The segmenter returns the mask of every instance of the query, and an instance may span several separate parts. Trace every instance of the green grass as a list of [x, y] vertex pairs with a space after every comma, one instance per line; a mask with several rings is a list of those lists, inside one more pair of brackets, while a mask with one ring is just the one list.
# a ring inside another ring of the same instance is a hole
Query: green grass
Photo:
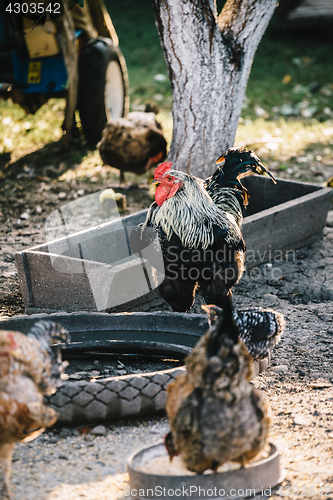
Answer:
[[273, 173], [278, 177], [296, 179], [296, 180], [321, 183], [333, 176], [333, 122], [320, 122], [314, 119], [305, 121], [280, 118], [279, 120], [265, 120], [260, 117], [253, 121], [249, 120], [239, 125], [236, 136], [235, 145], [244, 145], [254, 150]]
[[[280, 176], [322, 182], [333, 175], [333, 65], [329, 63], [331, 59], [332, 43], [323, 39], [298, 35], [287, 37], [280, 35], [276, 18], [271, 23], [257, 50], [250, 75], [242, 115], [236, 137], [236, 143], [246, 145], [254, 149], [273, 171]], [[120, 0], [116, 2], [105, 0], [118, 35], [121, 49], [126, 59], [129, 74], [131, 105], [132, 110], [143, 109], [147, 102], [159, 104], [160, 109], [159, 117], [170, 145], [172, 134], [172, 95], [165, 62], [155, 23], [151, 0]], [[0, 166], [9, 161], [14, 162], [20, 158], [22, 167], [31, 160], [26, 155], [34, 151], [44, 150], [45, 162], [55, 163], [65, 161], [67, 167], [77, 167], [69, 176], [77, 174], [83, 178], [100, 175], [101, 160], [95, 151], [90, 151], [77, 142], [65, 159], [52, 155], [47, 145], [60, 138], [63, 116], [64, 100], [52, 99], [34, 115], [27, 116], [19, 106], [7, 101], [0, 101]], [[158, 74], [166, 75], [165, 81], [157, 81], [154, 77]]]
[[11, 100], [3, 101], [0, 100], [0, 153], [12, 152], [12, 160], [21, 156], [21, 152], [25, 150], [31, 151], [31, 148], [35, 149], [41, 147], [45, 144], [55, 140], [59, 140], [62, 134], [60, 129], [64, 116], [65, 101], [62, 99], [51, 99], [48, 103], [41, 108], [33, 115], [28, 115], [17, 105], [12, 103]]
[[[268, 112], [270, 118], [274, 118], [281, 113], [281, 106], [286, 105], [293, 107], [298, 106], [293, 111], [293, 117], [302, 117], [302, 110], [308, 109], [313, 106], [317, 110], [311, 115], [320, 120], [325, 120], [333, 115], [328, 113], [328, 107], [332, 113], [333, 77], [333, 65], [329, 64], [332, 49], [331, 42], [316, 38], [310, 38], [306, 40], [302, 37], [285, 40], [277, 40], [269, 28], [259, 45], [255, 56], [246, 94], [249, 100], [247, 108], [243, 110], [242, 116], [249, 115], [252, 119], [256, 116], [254, 108], [256, 104]], [[274, 110], [276, 106], [279, 110]]]
[[[318, 110], [312, 115], [322, 121], [330, 116], [324, 113], [324, 109], [332, 107], [333, 83], [333, 65], [327, 63], [331, 60], [332, 42], [303, 35], [287, 39], [280, 34], [277, 24], [277, 13], [271, 22], [259, 46], [254, 59], [247, 90], [247, 106], [242, 113], [243, 117], [256, 118], [255, 105], [263, 108], [270, 118], [276, 119], [281, 113], [272, 109], [283, 105], [298, 106], [293, 113], [292, 117], [302, 117], [301, 111], [314, 105]], [[169, 82], [159, 83], [154, 80], [154, 76], [159, 73], [167, 75], [167, 70], [155, 23], [151, 0], [120, 0], [116, 3], [110, 0], [106, 3], [119, 37], [121, 47], [128, 65], [132, 104], [141, 106], [147, 101], [155, 101], [165, 109], [171, 109], [171, 91]], [[321, 86], [315, 94], [308, 89], [317, 84]], [[162, 102], [155, 99], [156, 94], [161, 94], [165, 97]], [[289, 83], [282, 83], [287, 74], [290, 79]], [[309, 102], [301, 106], [304, 101]]]

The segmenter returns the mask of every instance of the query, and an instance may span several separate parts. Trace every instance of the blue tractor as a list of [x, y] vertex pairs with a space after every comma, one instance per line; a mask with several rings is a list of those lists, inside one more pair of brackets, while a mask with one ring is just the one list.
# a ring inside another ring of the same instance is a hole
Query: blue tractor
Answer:
[[109, 119], [121, 117], [127, 114], [129, 104], [128, 83], [126, 64], [118, 45], [118, 39], [107, 10], [101, 0], [84, 0], [83, 7], [74, 3], [71, 7], [67, 0], [41, 0], [32, 0], [13, 2], [6, 0], [0, 0], [0, 98], [10, 98], [28, 113], [34, 113], [51, 97], [63, 97], [67, 98], [64, 124], [63, 127], [70, 137], [71, 128], [75, 128], [74, 111], [78, 108], [84, 134], [88, 142], [95, 145], [99, 140], [105, 124]]

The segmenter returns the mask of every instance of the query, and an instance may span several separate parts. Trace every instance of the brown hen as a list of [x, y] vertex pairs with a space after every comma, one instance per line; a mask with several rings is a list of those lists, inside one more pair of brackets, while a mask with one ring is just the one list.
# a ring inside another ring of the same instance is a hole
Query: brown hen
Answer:
[[147, 113], [143, 112], [131, 112], [124, 118], [118, 118], [107, 123], [102, 134], [101, 141], [96, 145], [99, 152], [104, 163], [120, 170], [120, 182], [125, 182], [124, 172], [128, 171], [141, 175], [165, 159], [166, 155], [166, 141], [163, 135], [160, 124], [156, 121], [154, 112]]
[[43, 396], [53, 394], [60, 382], [65, 364], [61, 360], [60, 348], [56, 344], [69, 341], [69, 336], [66, 331], [51, 321], [38, 321], [27, 335], [14, 331], [0, 330], [0, 462], [3, 474], [3, 482], [0, 488], [0, 499], [10, 499], [10, 470], [15, 441], [30, 441], [56, 422], [59, 413], [43, 404]]
[[166, 437], [165, 443], [171, 459], [175, 454], [180, 454], [187, 468], [192, 471], [202, 473], [208, 469], [215, 471], [219, 466], [228, 461], [237, 461], [243, 466], [260, 452], [265, 446], [268, 436], [270, 422], [268, 406], [262, 394], [249, 382], [252, 376], [252, 359], [243, 343], [239, 339], [238, 329], [232, 315], [231, 301], [226, 297], [223, 313], [214, 323], [207, 333], [202, 337], [186, 360], [186, 372], [178, 377], [168, 387], [168, 395], [166, 409], [172, 431]]

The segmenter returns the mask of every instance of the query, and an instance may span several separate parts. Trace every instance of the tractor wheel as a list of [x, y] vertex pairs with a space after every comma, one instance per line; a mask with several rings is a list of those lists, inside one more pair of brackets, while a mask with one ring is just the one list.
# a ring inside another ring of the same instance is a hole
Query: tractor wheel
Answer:
[[88, 41], [82, 49], [79, 58], [79, 80], [78, 107], [84, 134], [88, 142], [94, 145], [101, 139], [102, 132], [107, 121], [111, 119], [115, 119], [127, 115], [129, 105], [128, 88], [128, 81], [127, 70], [125, 60], [119, 48], [113, 46], [111, 39], [99, 37]]

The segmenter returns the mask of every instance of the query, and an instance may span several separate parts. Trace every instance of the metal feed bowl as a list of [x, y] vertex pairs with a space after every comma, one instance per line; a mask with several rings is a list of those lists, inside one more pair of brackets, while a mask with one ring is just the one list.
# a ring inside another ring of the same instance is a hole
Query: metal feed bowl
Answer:
[[[146, 313], [142, 312], [112, 314], [79, 312], [69, 313], [37, 314], [26, 316], [18, 316], [0, 321], [0, 329], [16, 330], [26, 334], [37, 320], [47, 320], [59, 323], [71, 333], [71, 342], [63, 352], [79, 354], [85, 351], [102, 351], [120, 354], [126, 353], [149, 354], [160, 354], [164, 356], [182, 358], [188, 354], [201, 336], [205, 333], [208, 327], [206, 315], [165, 312]], [[118, 419], [123, 417], [148, 415], [163, 410], [166, 398], [166, 385], [186, 368], [178, 367], [153, 372], [101, 378], [95, 381], [75, 380], [67, 380], [47, 401], [61, 413], [57, 423], [75, 425], [92, 422]], [[264, 359], [259, 363], [255, 361], [255, 373], [257, 374], [268, 366], [268, 360]]]
[[[191, 500], [201, 500], [206, 499], [216, 500], [239, 499], [245, 496], [254, 496], [253, 492], [267, 496], [267, 492], [273, 487], [282, 482], [285, 475], [281, 470], [280, 461], [280, 455], [276, 445], [269, 443], [270, 449], [268, 457], [251, 463], [244, 467], [226, 472], [219, 472], [208, 474], [180, 475], [168, 475], [152, 474], [141, 471], [144, 466], [159, 457], [168, 455], [163, 442], [152, 446], [141, 449], [130, 456], [127, 463], [129, 478], [129, 486], [132, 498], [145, 498], [151, 500], [156, 500], [157, 498], [166, 499], [177, 496], [183, 498], [177, 493], [186, 491], [191, 493]], [[183, 497], [187, 496], [184, 492]]]

